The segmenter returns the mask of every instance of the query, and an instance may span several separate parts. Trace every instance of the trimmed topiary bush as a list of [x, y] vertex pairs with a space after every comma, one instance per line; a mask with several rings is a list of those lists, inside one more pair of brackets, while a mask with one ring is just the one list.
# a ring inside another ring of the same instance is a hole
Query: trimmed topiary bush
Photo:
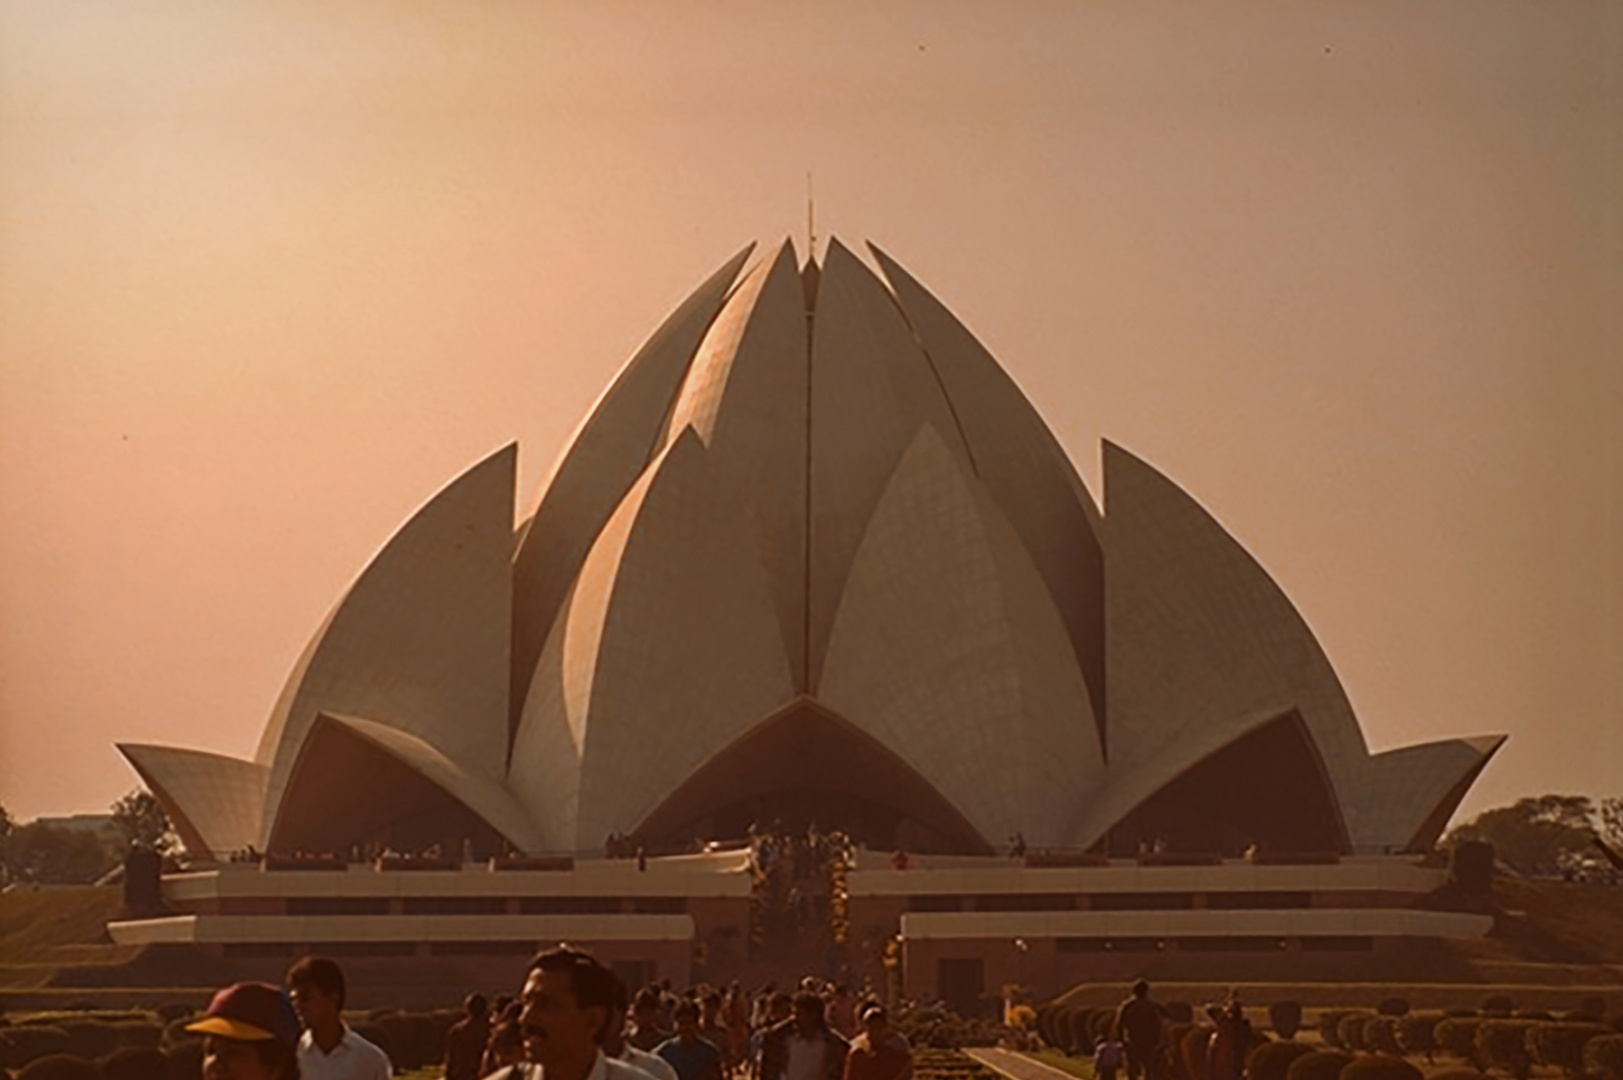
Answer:
[[1068, 1048], [1072, 1054], [1087, 1054], [1092, 1052], [1092, 1009], [1079, 1007], [1072, 1010], [1067, 1017], [1068, 1031]]
[[1584, 1050], [1584, 1063], [1586, 1071], [1606, 1080], [1623, 1080], [1623, 1034], [1597, 1036], [1586, 1043]]
[[1471, 1018], [1479, 1016], [1478, 1010], [1466, 1007], [1451, 1007], [1443, 1010], [1443, 1016], [1446, 1018]]
[[1342, 1069], [1353, 1060], [1351, 1055], [1339, 1050], [1314, 1051], [1293, 1060], [1287, 1069], [1286, 1080], [1339, 1080]]
[[1480, 1011], [1483, 1016], [1492, 1017], [1508, 1017], [1515, 1009], [1514, 1000], [1508, 995], [1496, 994], [1485, 997]]
[[1342, 1017], [1337, 1026], [1337, 1046], [1342, 1049], [1355, 1052], [1367, 1049], [1363, 1041], [1364, 1025], [1376, 1015], [1367, 1010], [1355, 1010]]
[[165, 1023], [190, 1016], [198, 1011], [193, 1005], [183, 1002], [170, 1002], [159, 1006], [154, 1011]]
[[100, 1080], [166, 1080], [167, 1060], [163, 1053], [153, 1048], [122, 1047], [100, 1061]]
[[202, 1065], [203, 1049], [201, 1040], [193, 1040], [170, 1045], [164, 1052], [167, 1066], [166, 1080], [200, 1080]]
[[1487, 1080], [1486, 1074], [1471, 1068], [1456, 1068], [1443, 1070], [1432, 1074], [1427, 1080]]
[[1197, 1080], [1205, 1080], [1208, 1074], [1209, 1043], [1213, 1030], [1210, 1026], [1196, 1024], [1191, 1026], [1184, 1033], [1178, 1047], [1186, 1075]]
[[1363, 1050], [1401, 1058], [1404, 1052], [1397, 1040], [1395, 1031], [1398, 1018], [1390, 1015], [1381, 1015], [1366, 1020], [1362, 1034]]
[[1515, 1019], [1490, 1019], [1482, 1022], [1476, 1033], [1476, 1045], [1480, 1062], [1490, 1068], [1496, 1068], [1510, 1073], [1519, 1080], [1527, 1080], [1530, 1074], [1532, 1061], [1527, 1049], [1527, 1034], [1538, 1021]]
[[36, 1058], [17, 1072], [18, 1080], [100, 1080], [99, 1071], [95, 1063], [87, 1059], [72, 1054], [58, 1053]]
[[1575, 1076], [1584, 1070], [1584, 1047], [1590, 1039], [1611, 1033], [1610, 1029], [1600, 1023], [1566, 1022], [1535, 1024], [1526, 1034], [1526, 1045], [1534, 1063], [1562, 1068], [1569, 1076]]
[[1477, 1017], [1450, 1017], [1439, 1022], [1434, 1029], [1434, 1037], [1439, 1050], [1465, 1060], [1479, 1070], [1482, 1060], [1477, 1049], [1476, 1040], [1478, 1028], [1486, 1021]]
[[34, 1060], [50, 1055], [67, 1053], [70, 1043], [67, 1032], [59, 1027], [48, 1025], [17, 1025], [0, 1032], [0, 1065], [14, 1071], [19, 1070]]
[[1267, 1042], [1252, 1049], [1246, 1059], [1246, 1073], [1250, 1080], [1285, 1080], [1290, 1066], [1298, 1058], [1315, 1052], [1309, 1044], [1293, 1041]]
[[1190, 1003], [1183, 1001], [1170, 1001], [1161, 1004], [1162, 1013], [1170, 1021], [1176, 1023], [1193, 1023], [1195, 1018], [1194, 1009]]
[[1588, 1022], [1603, 1023], [1606, 1011], [1606, 1003], [1603, 997], [1596, 995], [1583, 997], [1569, 1019]]
[[1285, 1000], [1270, 1004], [1267, 1009], [1271, 1028], [1284, 1039], [1292, 1040], [1301, 1028], [1303, 1011], [1299, 1002], [1292, 1000]]
[[1398, 1017], [1405, 1015], [1411, 1010], [1408, 1000], [1398, 996], [1391, 996], [1381, 1000], [1375, 1009], [1378, 1013], [1385, 1016]]
[[158, 1049], [165, 1030], [159, 1023], [143, 1021], [123, 1021], [112, 1024], [119, 1048]]
[[1328, 1009], [1320, 1012], [1316, 1025], [1321, 1039], [1328, 1047], [1343, 1049], [1339, 1041], [1339, 1022], [1353, 1010], [1343, 1009]]
[[1405, 1054], [1424, 1055], [1428, 1062], [1432, 1061], [1438, 1046], [1435, 1036], [1435, 1027], [1445, 1019], [1440, 1012], [1411, 1012], [1397, 1019], [1394, 1028], [1397, 1041]]
[[1342, 1069], [1339, 1080], [1423, 1080], [1423, 1075], [1418, 1068], [1399, 1056], [1378, 1053], [1356, 1057]]

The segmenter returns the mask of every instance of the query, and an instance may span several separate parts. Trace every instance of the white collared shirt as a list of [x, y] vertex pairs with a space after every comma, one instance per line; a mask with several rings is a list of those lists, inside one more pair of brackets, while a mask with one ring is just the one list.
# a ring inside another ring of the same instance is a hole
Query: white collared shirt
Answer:
[[650, 1075], [656, 1080], [679, 1080], [676, 1070], [664, 1058], [626, 1043], [618, 1060], [630, 1065]]
[[[585, 1080], [649, 1080], [650, 1075], [628, 1061], [607, 1057], [600, 1048], [593, 1066]], [[545, 1073], [537, 1063], [521, 1062], [511, 1068], [511, 1073], [504, 1069], [484, 1079], [491, 1080], [500, 1073], [508, 1073], [508, 1080], [544, 1080]]]
[[339, 1043], [328, 1053], [316, 1045], [310, 1031], [306, 1030], [301, 1037], [297, 1053], [301, 1080], [392, 1080], [392, 1065], [386, 1053], [346, 1025]]

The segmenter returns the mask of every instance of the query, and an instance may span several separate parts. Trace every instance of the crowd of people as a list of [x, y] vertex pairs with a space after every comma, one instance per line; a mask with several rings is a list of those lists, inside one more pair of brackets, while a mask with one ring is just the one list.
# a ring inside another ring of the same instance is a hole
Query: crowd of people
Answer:
[[[736, 984], [724, 991], [699, 986], [677, 995], [666, 985], [643, 987], [633, 996], [620, 978], [588, 953], [564, 945], [535, 956], [517, 997], [469, 995], [462, 1016], [449, 1030], [445, 1050], [445, 1080], [658, 1080], [912, 1080], [912, 1050], [878, 1001], [858, 1001], [845, 989], [807, 977], [793, 993], [769, 986], [751, 995]], [[341, 967], [330, 959], [306, 956], [289, 969], [284, 987], [240, 982], [217, 993], [202, 1017], [188, 1027], [204, 1037], [203, 1080], [388, 1080], [393, 1071], [387, 1054], [342, 1021], [346, 984]]]
[[[1178, 1050], [1167, 1037], [1168, 1026], [1165, 1013], [1149, 995], [1149, 982], [1140, 979], [1133, 984], [1129, 995], [1118, 1007], [1108, 1030], [1096, 1038], [1091, 1054], [1095, 1080], [1115, 1080], [1124, 1071], [1128, 1080], [1162, 1080], [1172, 1073], [1172, 1056]], [[1253, 1042], [1253, 1034], [1238, 997], [1232, 993], [1225, 1000], [1208, 1005], [1205, 1010], [1212, 1027], [1203, 1057], [1205, 1068], [1200, 1080], [1242, 1080], [1246, 1059]]]

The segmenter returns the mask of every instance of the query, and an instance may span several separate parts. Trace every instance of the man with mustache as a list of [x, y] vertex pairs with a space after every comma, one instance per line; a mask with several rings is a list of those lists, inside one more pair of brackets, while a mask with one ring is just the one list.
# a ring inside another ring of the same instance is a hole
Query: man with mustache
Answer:
[[604, 1055], [600, 1046], [618, 996], [614, 975], [589, 954], [564, 946], [541, 953], [532, 961], [521, 997], [520, 1022], [526, 1061], [514, 1067], [512, 1080], [649, 1080], [649, 1075], [626, 1063]]

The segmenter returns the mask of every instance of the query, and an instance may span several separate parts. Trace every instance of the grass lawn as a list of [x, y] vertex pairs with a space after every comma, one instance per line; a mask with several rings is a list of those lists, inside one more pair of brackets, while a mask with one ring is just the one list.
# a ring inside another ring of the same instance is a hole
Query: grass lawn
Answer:
[[1084, 1080], [1093, 1080], [1094, 1074], [1090, 1059], [1070, 1056], [1058, 1050], [1052, 1049], [1026, 1052], [1026, 1056], [1040, 1063], [1065, 1072]]

